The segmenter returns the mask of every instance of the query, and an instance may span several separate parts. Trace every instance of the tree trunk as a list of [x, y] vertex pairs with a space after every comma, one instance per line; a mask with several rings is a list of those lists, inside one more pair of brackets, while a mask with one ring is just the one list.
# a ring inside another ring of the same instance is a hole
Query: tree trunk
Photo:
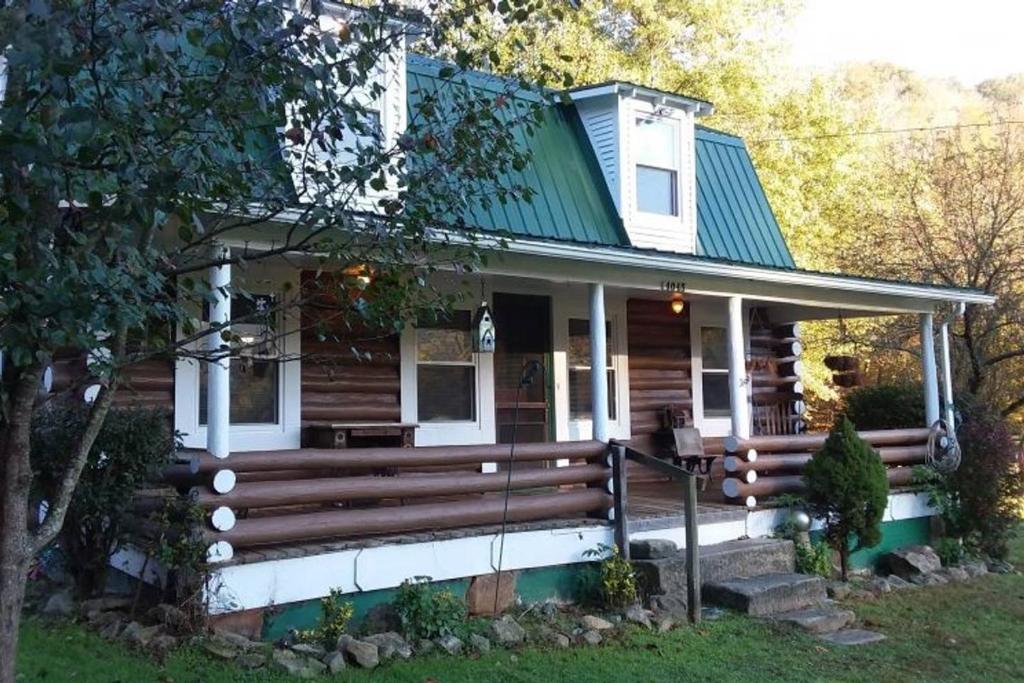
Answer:
[[0, 436], [0, 550], [0, 683], [15, 683], [15, 663], [21, 611], [24, 600], [28, 570], [33, 552], [33, 544], [28, 525], [29, 493], [31, 487], [30, 442], [32, 413], [42, 371], [39, 367], [24, 369], [12, 383], [15, 388]]

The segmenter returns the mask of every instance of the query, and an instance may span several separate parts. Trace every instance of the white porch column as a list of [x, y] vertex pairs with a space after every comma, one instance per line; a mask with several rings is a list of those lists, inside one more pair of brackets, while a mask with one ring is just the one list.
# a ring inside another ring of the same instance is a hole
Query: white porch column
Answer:
[[920, 328], [923, 386], [926, 426], [930, 427], [939, 419], [940, 415], [938, 392], [938, 386], [934, 340], [933, 319], [933, 313], [921, 313], [920, 318]]
[[[207, 450], [217, 458], [226, 458], [230, 451], [230, 357], [225, 357], [207, 363]], [[209, 267], [208, 277], [214, 300], [209, 304], [209, 321], [211, 326], [218, 324], [227, 324], [231, 318], [231, 302], [229, 288], [231, 280], [231, 265]], [[223, 342], [220, 331], [207, 336], [206, 340], [207, 350], [212, 356], [222, 351]], [[230, 253], [227, 248], [218, 247], [213, 250], [213, 258], [226, 258]]]
[[954, 403], [950, 340], [949, 321], [944, 321], [940, 326], [941, 362], [943, 389], [943, 417], [949, 429], [954, 429]]
[[592, 439], [607, 442], [609, 437], [607, 351], [605, 302], [603, 284], [593, 282], [590, 286], [590, 310], [589, 315], [590, 331], [592, 409]]
[[734, 296], [728, 299], [728, 318], [727, 322], [730, 405], [732, 435], [741, 438], [749, 438], [751, 431], [750, 406], [748, 396], [748, 381], [746, 369], [744, 334], [744, 322], [742, 298]]

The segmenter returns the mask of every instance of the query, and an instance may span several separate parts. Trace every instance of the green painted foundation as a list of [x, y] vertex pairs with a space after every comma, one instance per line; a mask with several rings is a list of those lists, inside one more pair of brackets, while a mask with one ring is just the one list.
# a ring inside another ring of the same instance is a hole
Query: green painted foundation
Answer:
[[[926, 544], [930, 543], [931, 527], [931, 517], [921, 517], [889, 522], [884, 522], [881, 526], [882, 540], [877, 546], [860, 550], [851, 554], [850, 559], [850, 568], [859, 569], [869, 568], [874, 569], [880, 557], [886, 553], [901, 547]], [[812, 540], [820, 540], [822, 532], [812, 532]]]
[[[580, 583], [580, 573], [587, 563], [537, 568], [520, 571], [517, 582], [517, 592], [523, 603], [528, 604], [551, 599], [561, 602], [575, 602], [578, 598]], [[310, 600], [265, 609], [262, 635], [264, 640], [275, 640], [284, 636], [294, 629], [308, 629], [317, 625], [321, 615], [320, 600]], [[352, 603], [354, 610], [353, 623], [356, 627], [369, 610], [380, 604], [390, 602], [396, 597], [397, 589], [384, 589], [380, 590], [346, 594], [345, 599]], [[458, 596], [464, 596], [470, 584], [470, 578], [438, 582], [432, 584], [437, 590], [448, 589]]]

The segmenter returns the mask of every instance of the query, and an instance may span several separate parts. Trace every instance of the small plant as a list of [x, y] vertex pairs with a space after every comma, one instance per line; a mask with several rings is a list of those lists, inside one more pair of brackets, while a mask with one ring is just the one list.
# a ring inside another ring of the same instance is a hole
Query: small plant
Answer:
[[300, 641], [319, 645], [329, 650], [335, 648], [339, 637], [346, 632], [349, 623], [354, 613], [354, 609], [351, 603], [343, 599], [343, 592], [339, 589], [331, 589], [329, 595], [320, 599], [321, 617], [319, 623], [316, 628], [299, 631], [297, 635]]
[[596, 591], [603, 605], [612, 608], [621, 608], [637, 602], [638, 596], [638, 591], [636, 574], [630, 562], [623, 557], [619, 551], [618, 547], [613, 545], [599, 544], [596, 548], [585, 551], [584, 556], [590, 558], [602, 558], [599, 567], [599, 583], [596, 587]]
[[823, 541], [814, 541], [810, 543], [795, 543], [795, 562], [797, 571], [802, 574], [815, 575], [830, 579], [833, 569], [832, 560], [833, 552], [831, 547]]
[[960, 539], [948, 537], [944, 537], [938, 540], [935, 549], [944, 567], [959, 565], [966, 557], [965, 549]]
[[459, 630], [466, 618], [467, 611], [464, 602], [448, 589], [435, 589], [430, 584], [430, 577], [420, 576], [403, 581], [399, 588], [393, 604], [402, 624], [402, 630], [408, 639], [430, 639], [453, 633]]
[[851, 422], [841, 416], [830, 433], [822, 449], [815, 454], [805, 470], [806, 497], [809, 510], [813, 517], [823, 519], [825, 527], [825, 538], [828, 544], [839, 553], [842, 579], [847, 580], [849, 556], [852, 551], [877, 545], [881, 539], [881, 521], [887, 503], [889, 488], [885, 468], [878, 454], [858, 436]]

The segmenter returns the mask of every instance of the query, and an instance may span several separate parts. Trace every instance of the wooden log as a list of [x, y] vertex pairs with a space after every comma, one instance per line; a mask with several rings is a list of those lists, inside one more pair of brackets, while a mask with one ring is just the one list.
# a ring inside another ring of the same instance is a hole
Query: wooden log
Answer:
[[[723, 481], [723, 494], [729, 498], [763, 497], [802, 492], [804, 488], [803, 475], [786, 475], [760, 478], [749, 484], [735, 478], [728, 478]], [[906, 486], [913, 483], [913, 467], [908, 467], [887, 468], [886, 473], [890, 486]]]
[[801, 381], [800, 377], [793, 375], [788, 375], [782, 376], [768, 372], [755, 372], [751, 374], [751, 380], [754, 386], [785, 386], [794, 384]]
[[[211, 541], [222, 540], [231, 544], [235, 549], [266, 545], [358, 536], [363, 537], [379, 534], [448, 529], [501, 523], [505, 502], [503, 495], [479, 499], [372, 509], [338, 510], [247, 519], [239, 519], [232, 530], [207, 534]], [[523, 522], [605, 511], [612, 506], [611, 496], [600, 489], [590, 488], [545, 495], [516, 495], [508, 499], [508, 521]]]
[[629, 358], [629, 369], [631, 373], [634, 370], [650, 369], [657, 370], [689, 370], [691, 363], [690, 359], [681, 357], [677, 358], [665, 358], [642, 356], [634, 356], [632, 354]]
[[231, 492], [235, 487], [237, 479], [234, 471], [227, 469], [221, 469], [214, 472], [212, 477], [210, 486], [217, 494], [226, 494]]
[[337, 364], [321, 359], [320, 363], [314, 359], [303, 359], [301, 371], [302, 381], [325, 381], [362, 379], [370, 381], [389, 381], [398, 379], [398, 372], [395, 368], [353, 364]]
[[[507, 472], [492, 473], [426, 474], [402, 475], [390, 477], [364, 476], [251, 483], [239, 483], [229, 494], [200, 493], [199, 504], [206, 508], [227, 505], [237, 509], [280, 506], [318, 502], [337, 502], [385, 498], [408, 498], [449, 496], [504, 491], [508, 480]], [[600, 463], [554, 468], [532, 469], [512, 472], [511, 485], [514, 490], [554, 486], [565, 486], [606, 482], [610, 475], [609, 469]]]
[[211, 563], [218, 563], [230, 561], [233, 557], [233, 548], [230, 543], [223, 540], [213, 540], [207, 548], [206, 555], [207, 561]]
[[631, 396], [633, 391], [658, 390], [664, 389], [689, 391], [692, 387], [692, 380], [688, 377], [683, 378], [672, 376], [667, 376], [648, 378], [633, 377], [631, 372], [629, 384], [630, 386]]
[[[751, 470], [755, 470], [762, 474], [787, 470], [802, 470], [813, 457], [813, 453], [774, 453], [765, 455], [753, 462], [748, 462], [734, 455], [728, 456], [724, 459], [724, 465], [727, 472], [743, 472]], [[883, 463], [887, 465], [905, 465], [920, 464], [925, 461], [927, 449], [925, 445], [915, 445], [883, 448], [877, 449]]]
[[376, 391], [364, 393], [335, 393], [307, 392], [304, 387], [301, 399], [303, 411], [309, 408], [326, 408], [334, 406], [342, 407], [346, 409], [352, 409], [362, 406], [370, 408], [389, 408], [398, 405], [398, 397], [396, 393], [391, 393]]
[[328, 393], [333, 395], [342, 394], [379, 394], [396, 393], [400, 391], [400, 379], [391, 377], [369, 381], [365, 378], [336, 378], [332, 379], [308, 378], [303, 377], [302, 384], [303, 400], [311, 393]]
[[345, 405], [343, 406], [303, 406], [301, 412], [301, 419], [308, 421], [330, 421], [335, 422], [358, 421], [401, 421], [401, 410], [398, 405], [390, 406]]
[[221, 531], [230, 531], [235, 525], [237, 520], [235, 514], [229, 507], [224, 506], [220, 506], [213, 509], [209, 515], [209, 521], [210, 525], [214, 530]]
[[[438, 446], [407, 448], [300, 449], [275, 451], [263, 451], [234, 454], [229, 461], [232, 469], [237, 472], [246, 472], [289, 469], [366, 469], [397, 468], [442, 465], [477, 464], [485, 462], [508, 463], [510, 450], [507, 444], [484, 444], [463, 446]], [[575, 441], [571, 442], [525, 443], [516, 445], [515, 460], [532, 462], [561, 459], [580, 460], [602, 460], [607, 446], [599, 441]], [[224, 467], [224, 461], [205, 454], [200, 459], [199, 468], [200, 472], [209, 472]]]
[[630, 404], [631, 410], [640, 411], [645, 411], [652, 410], [656, 411], [669, 405], [676, 406], [687, 409], [692, 408], [692, 399], [684, 392], [678, 392], [677, 397], [669, 399], [658, 397], [651, 398], [644, 396], [630, 397]]
[[[733, 453], [752, 448], [760, 453], [777, 452], [796, 452], [820, 449], [828, 437], [828, 433], [822, 432], [812, 434], [767, 436], [759, 436], [742, 439], [733, 436], [725, 437], [724, 446], [726, 452]], [[863, 431], [858, 432], [859, 436], [873, 446], [887, 446], [921, 444], [927, 441], [929, 433], [928, 428], [911, 428], [907, 429]]]

